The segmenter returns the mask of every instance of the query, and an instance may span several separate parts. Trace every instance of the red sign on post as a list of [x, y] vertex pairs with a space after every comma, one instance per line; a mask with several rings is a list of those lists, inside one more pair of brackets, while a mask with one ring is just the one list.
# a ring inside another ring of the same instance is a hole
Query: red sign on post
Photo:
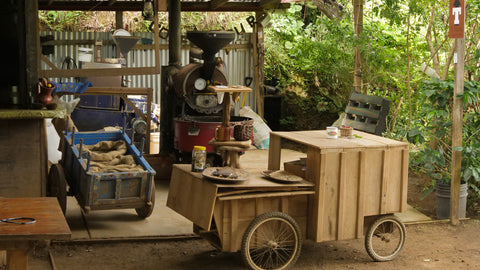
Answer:
[[450, 0], [449, 17], [449, 38], [464, 38], [465, 20], [465, 0]]

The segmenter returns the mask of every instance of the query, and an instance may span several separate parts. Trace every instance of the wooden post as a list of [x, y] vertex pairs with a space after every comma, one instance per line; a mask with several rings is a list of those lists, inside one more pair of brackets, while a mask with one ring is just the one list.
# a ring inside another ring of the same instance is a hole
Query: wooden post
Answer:
[[181, 29], [180, 24], [181, 26], [181, 4], [180, 0], [168, 0], [168, 23], [169, 27], [168, 31], [169, 45], [169, 66], [181, 66]]
[[262, 12], [256, 12], [256, 17], [254, 26], [253, 37], [254, 76], [254, 90], [256, 94], [256, 110], [258, 115], [262, 117], [264, 116], [264, 102], [263, 100], [264, 96], [263, 92], [264, 80], [263, 72], [264, 66], [264, 39], [263, 26], [261, 22]]
[[[24, 21], [24, 23], [19, 23], [18, 27], [18, 31], [20, 46], [19, 50], [20, 54], [20, 61], [25, 61], [19, 65], [25, 64], [25, 66], [19, 66], [23, 71], [19, 72], [19, 93], [18, 100], [20, 104], [25, 107], [30, 105], [30, 93], [34, 92], [37, 89], [39, 76], [38, 72], [41, 66], [40, 61], [41, 50], [39, 32], [37, 31], [38, 25], [38, 5], [37, 1], [24, 1], [23, 5], [20, 0], [18, 6], [24, 6], [25, 10], [23, 11], [19, 11], [20, 19]], [[21, 51], [24, 50], [24, 55]]]
[[[354, 81], [353, 86], [355, 90], [359, 93], [363, 93], [362, 90], [362, 61], [360, 51], [360, 46], [357, 45], [355, 48], [355, 53], [354, 60], [355, 58], [354, 67]], [[357, 39], [362, 32], [363, 30], [363, 0], [353, 0], [354, 12], [354, 24], [355, 36]]]
[[452, 119], [453, 123], [452, 128], [452, 147], [451, 182], [450, 214], [451, 222], [454, 226], [459, 223], [459, 213], [460, 193], [461, 171], [461, 166], [462, 152], [454, 148], [462, 146], [463, 111], [464, 76], [464, 48], [465, 42], [463, 38], [461, 39], [455, 39], [456, 52], [457, 56], [457, 63], [455, 63], [455, 74], [454, 91], [452, 115]]
[[455, 76], [452, 115], [452, 153], [451, 176], [450, 212], [451, 225], [458, 225], [459, 221], [460, 186], [461, 178], [461, 164], [462, 152], [457, 148], [462, 146], [463, 111], [464, 76], [464, 57], [465, 53], [464, 48], [465, 44], [464, 35], [465, 13], [465, 0], [450, 0], [449, 17], [449, 37], [455, 39], [454, 70]]
[[230, 125], [230, 119], [231, 107], [230, 94], [229, 92], [225, 92], [224, 94], [223, 101], [223, 113], [222, 122], [222, 126], [227, 127]]

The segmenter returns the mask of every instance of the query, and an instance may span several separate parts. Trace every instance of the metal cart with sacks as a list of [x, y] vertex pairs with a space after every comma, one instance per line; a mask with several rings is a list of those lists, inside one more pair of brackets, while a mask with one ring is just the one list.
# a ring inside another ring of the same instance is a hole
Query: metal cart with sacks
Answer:
[[[366, 251], [376, 261], [386, 261], [394, 259], [400, 252], [406, 240], [406, 230], [403, 222], [393, 214], [406, 211], [408, 171], [408, 144], [355, 130], [353, 136], [328, 139], [325, 131], [299, 131], [295, 132], [271, 132], [270, 139], [268, 170], [228, 168], [235, 173], [234, 179], [226, 179], [208, 167], [203, 173], [191, 172], [190, 165], [174, 164], [166, 205], [194, 223], [194, 231], [220, 250], [228, 252], [241, 251], [243, 260], [250, 269], [287, 269], [294, 265], [300, 254], [303, 238], [317, 242], [364, 238]], [[292, 141], [306, 147], [306, 159], [284, 163], [284, 170], [280, 170], [282, 140]]]
[[155, 172], [145, 159], [143, 155], [143, 147], [137, 149], [125, 132], [125, 129], [115, 131], [81, 132], [65, 132], [63, 139], [62, 159], [50, 168], [47, 189], [49, 195], [57, 198], [64, 214], [66, 211], [67, 195], [74, 196], [83, 211], [87, 213], [92, 210], [123, 209], [134, 208], [139, 218], [145, 218], [151, 215], [155, 202], [155, 187], [154, 180]]

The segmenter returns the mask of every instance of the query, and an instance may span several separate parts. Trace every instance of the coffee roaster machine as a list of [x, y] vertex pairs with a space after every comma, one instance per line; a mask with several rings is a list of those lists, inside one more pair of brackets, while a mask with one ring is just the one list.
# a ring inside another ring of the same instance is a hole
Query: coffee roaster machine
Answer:
[[[207, 143], [214, 137], [215, 128], [222, 124], [222, 97], [207, 88], [211, 85], [229, 85], [222, 60], [214, 56], [235, 38], [235, 32], [225, 31], [189, 31], [186, 36], [190, 43], [202, 50], [201, 61], [194, 61], [178, 69], [176, 73], [167, 77], [166, 92], [174, 96], [169, 101], [175, 104], [164, 104], [161, 109], [172, 108], [174, 113], [170, 115], [169, 119], [162, 118], [162, 121], [170, 121], [171, 125], [165, 123], [166, 127], [170, 126], [173, 136], [166, 136], [160, 140], [166, 139], [171, 141], [161, 143], [168, 148], [172, 144], [170, 148], [175, 156], [176, 162], [181, 163], [189, 163], [191, 159], [191, 151], [195, 145], [207, 146], [207, 164], [213, 166], [220, 166], [223, 162], [220, 156], [216, 153], [215, 148]], [[230, 123], [234, 125], [252, 119], [245, 117], [231, 116]]]

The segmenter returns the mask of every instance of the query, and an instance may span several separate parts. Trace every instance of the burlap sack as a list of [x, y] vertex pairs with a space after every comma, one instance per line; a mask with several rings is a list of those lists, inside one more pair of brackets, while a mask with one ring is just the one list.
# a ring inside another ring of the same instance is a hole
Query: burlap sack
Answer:
[[91, 157], [91, 161], [106, 161], [110, 162], [118, 156], [124, 155], [127, 151], [127, 147], [126, 142], [122, 140], [116, 141], [101, 141], [94, 145], [84, 145], [84, 149]]
[[91, 158], [89, 170], [94, 173], [126, 172], [131, 171], [142, 171], [144, 170], [142, 166], [136, 163], [133, 155], [125, 155], [127, 151], [127, 147], [126, 142], [122, 140], [116, 141], [101, 141], [94, 145], [84, 145], [82, 151], [82, 156], [86, 156], [90, 155]]

